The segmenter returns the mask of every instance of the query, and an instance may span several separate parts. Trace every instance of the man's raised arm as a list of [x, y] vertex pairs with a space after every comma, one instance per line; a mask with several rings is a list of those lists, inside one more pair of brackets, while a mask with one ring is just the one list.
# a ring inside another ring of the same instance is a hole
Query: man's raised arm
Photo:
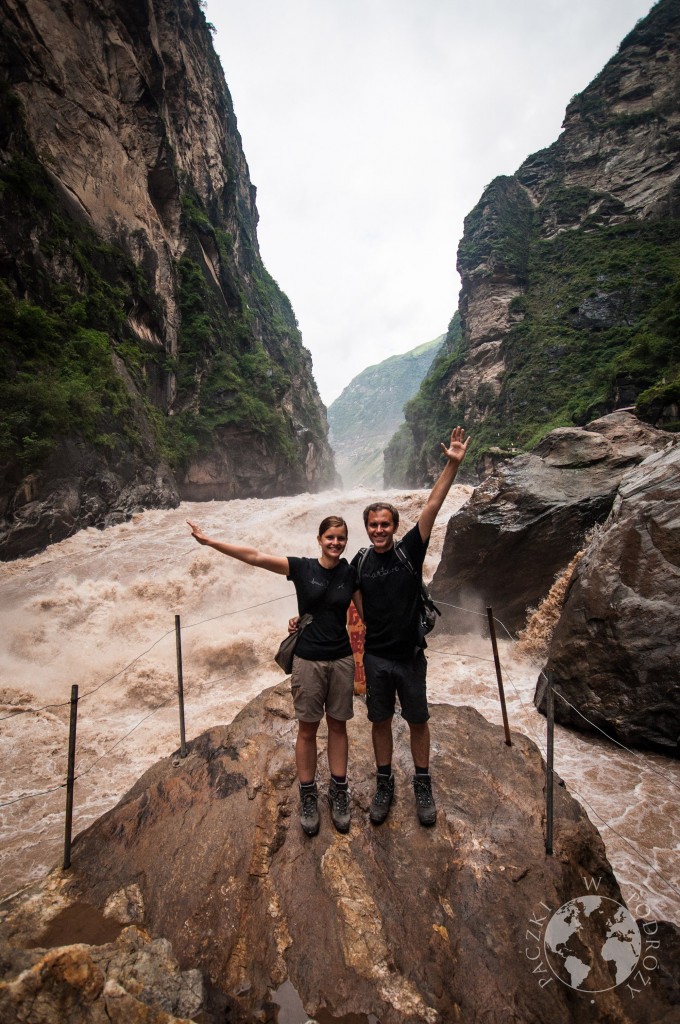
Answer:
[[448, 447], [442, 442], [441, 447], [447, 458], [447, 462], [435, 483], [418, 520], [419, 531], [423, 541], [428, 541], [437, 516], [454, 481], [459, 467], [465, 456], [470, 438], [464, 439], [464, 429], [456, 425], [451, 434], [450, 443]]

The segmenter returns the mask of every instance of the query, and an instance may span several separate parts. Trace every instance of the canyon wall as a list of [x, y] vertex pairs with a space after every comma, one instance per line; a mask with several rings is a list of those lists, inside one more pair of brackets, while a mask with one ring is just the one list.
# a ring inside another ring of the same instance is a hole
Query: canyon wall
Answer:
[[679, 426], [680, 381], [676, 349], [680, 284], [680, 9], [674, 0], [661, 0], [621, 43], [619, 50], [592, 83], [568, 104], [561, 134], [553, 145], [528, 157], [515, 174], [494, 179], [466, 219], [457, 255], [462, 284], [458, 309], [445, 344], [446, 358], [435, 363], [405, 415], [415, 453], [408, 482], [412, 486], [430, 484], [439, 468], [436, 454], [442, 422], [463, 424], [474, 437], [462, 477], [487, 476], [501, 459], [529, 450], [554, 428], [579, 425], [618, 408], [635, 407], [638, 416], [655, 426], [673, 430]]
[[336, 480], [325, 414], [291, 305], [264, 267], [258, 248], [256, 202], [229, 92], [199, 0], [0, 0], [0, 316], [2, 320], [0, 402], [0, 552], [4, 558], [29, 553], [84, 526], [116, 522], [142, 507], [194, 500], [284, 494], [323, 488]]

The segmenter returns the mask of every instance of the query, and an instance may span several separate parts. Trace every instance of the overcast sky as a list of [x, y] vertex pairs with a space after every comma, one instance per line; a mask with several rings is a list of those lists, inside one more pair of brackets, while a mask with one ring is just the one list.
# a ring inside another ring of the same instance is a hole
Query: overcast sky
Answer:
[[260, 215], [258, 234], [264, 264], [291, 300], [314, 365], [314, 375], [323, 401], [329, 405], [360, 370], [443, 334], [457, 305], [460, 282], [454, 265], [464, 220], [494, 176], [513, 173], [529, 154], [549, 145], [558, 137], [567, 102], [591, 81], [617, 49], [621, 40], [652, 7], [652, 0], [207, 0], [207, 18], [216, 26], [215, 42], [233, 100]]

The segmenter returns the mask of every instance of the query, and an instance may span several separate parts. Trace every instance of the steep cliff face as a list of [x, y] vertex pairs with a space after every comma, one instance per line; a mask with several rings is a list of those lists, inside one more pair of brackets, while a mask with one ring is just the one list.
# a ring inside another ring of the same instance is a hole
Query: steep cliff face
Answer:
[[[680, 393], [676, 344], [680, 295], [680, 9], [674, 0], [661, 0], [622, 43], [618, 53], [584, 92], [570, 101], [560, 138], [550, 148], [529, 157], [513, 176], [494, 179], [466, 220], [457, 260], [462, 282], [459, 309], [462, 331], [455, 357], [438, 380], [425, 379], [419, 420], [433, 421], [444, 404], [452, 420], [464, 423], [475, 435], [466, 470], [488, 471], [496, 456], [529, 449], [554, 427], [583, 424], [596, 415], [635, 404], [639, 415], [657, 426], [678, 429]], [[410, 483], [426, 483], [432, 477], [425, 453], [420, 454]]]
[[[335, 478], [325, 415], [291, 306], [261, 263], [256, 234], [257, 209], [231, 101], [199, 0], [0, 0], [2, 88], [0, 95], [0, 312], [3, 321], [1, 495], [5, 556], [23, 553], [81, 526], [125, 515], [135, 506], [193, 499], [288, 493], [321, 488]], [[59, 488], [69, 490], [72, 505], [60, 510]]]

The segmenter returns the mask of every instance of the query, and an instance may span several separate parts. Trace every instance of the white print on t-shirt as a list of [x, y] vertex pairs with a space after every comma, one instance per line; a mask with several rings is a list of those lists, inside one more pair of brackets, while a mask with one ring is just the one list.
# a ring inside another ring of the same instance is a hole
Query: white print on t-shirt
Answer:
[[384, 568], [382, 567], [372, 572], [370, 571], [364, 571], [362, 575], [363, 575], [370, 579], [387, 576], [396, 572], [402, 571], [402, 563], [398, 563], [390, 568]]

